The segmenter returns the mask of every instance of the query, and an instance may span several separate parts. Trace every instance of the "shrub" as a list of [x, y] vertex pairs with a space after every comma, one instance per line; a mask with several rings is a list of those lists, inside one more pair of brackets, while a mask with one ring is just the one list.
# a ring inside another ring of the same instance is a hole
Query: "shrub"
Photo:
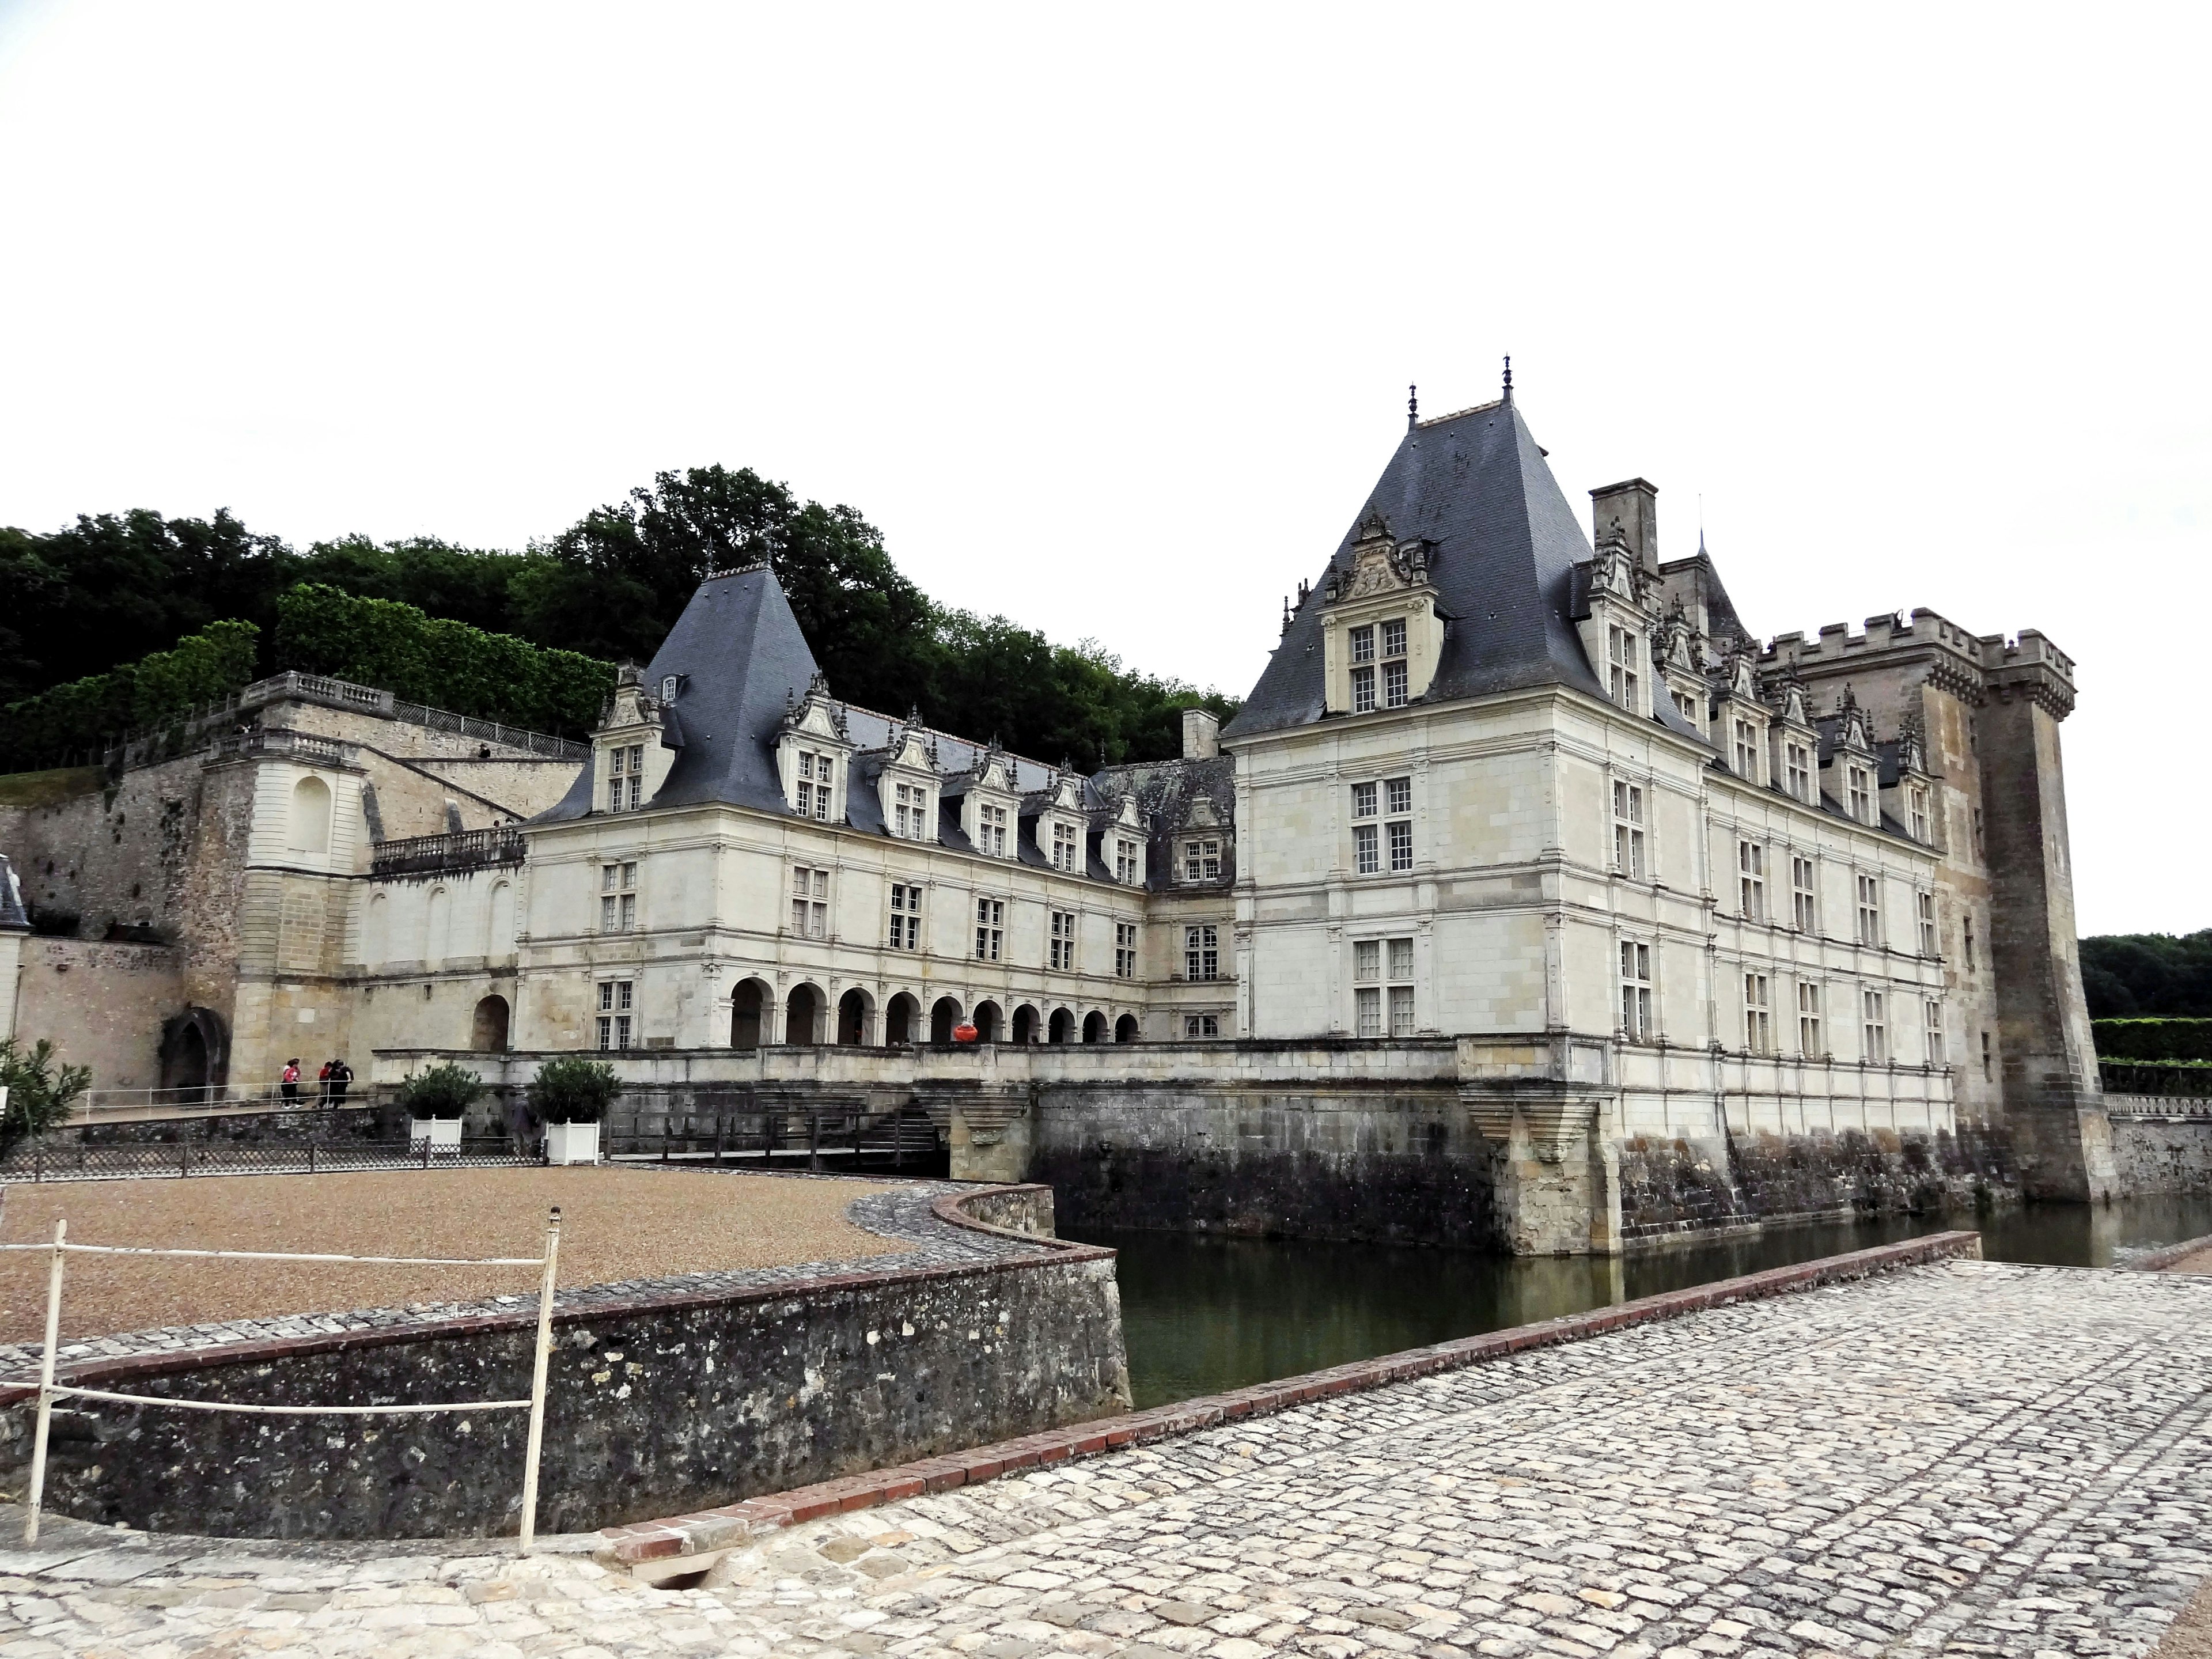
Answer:
[[42, 1133], [66, 1121], [77, 1097], [88, 1089], [91, 1074], [89, 1066], [54, 1066], [52, 1042], [42, 1038], [27, 1050], [13, 1037], [0, 1038], [0, 1085], [8, 1090], [4, 1117], [0, 1117], [0, 1143], [11, 1143], [25, 1135]]
[[2094, 1040], [2100, 1058], [2140, 1060], [2212, 1060], [2212, 1018], [2130, 1018], [2093, 1020]]
[[461, 1117], [469, 1104], [485, 1091], [478, 1075], [451, 1062], [434, 1066], [419, 1074], [411, 1073], [403, 1079], [397, 1094], [398, 1103], [415, 1119]]
[[528, 1102], [544, 1123], [593, 1123], [600, 1121], [615, 1097], [621, 1091], [622, 1083], [611, 1066], [576, 1056], [563, 1055], [544, 1061], [528, 1089]]
[[52, 759], [66, 751], [95, 750], [131, 729], [155, 728], [241, 690], [254, 678], [258, 630], [251, 622], [222, 619], [179, 640], [175, 647], [7, 705], [0, 727], [0, 768], [16, 769]]

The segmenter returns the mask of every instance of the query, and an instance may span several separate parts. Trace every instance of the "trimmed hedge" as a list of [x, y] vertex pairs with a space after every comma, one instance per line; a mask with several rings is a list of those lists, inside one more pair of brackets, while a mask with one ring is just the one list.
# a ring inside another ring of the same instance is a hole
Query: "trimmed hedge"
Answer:
[[277, 599], [276, 665], [391, 690], [400, 699], [556, 734], [577, 735], [591, 730], [614, 686], [615, 665], [573, 652], [536, 647], [520, 639], [428, 616], [413, 605], [355, 596], [328, 585], [301, 584]]
[[2095, 1048], [2100, 1059], [2150, 1061], [2212, 1061], [2212, 1018], [2101, 1018], [2092, 1022]]
[[158, 728], [203, 705], [234, 695], [255, 678], [259, 629], [249, 621], [222, 620], [179, 641], [175, 647], [96, 675], [51, 688], [39, 696], [8, 704], [0, 712], [0, 770], [23, 770], [50, 763], [69, 751], [96, 750], [128, 731]]

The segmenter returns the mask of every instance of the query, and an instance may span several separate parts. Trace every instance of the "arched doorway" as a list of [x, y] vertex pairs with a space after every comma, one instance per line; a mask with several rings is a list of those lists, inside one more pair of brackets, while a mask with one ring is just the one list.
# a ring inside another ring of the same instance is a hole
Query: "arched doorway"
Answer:
[[1048, 1041], [1054, 1044], [1066, 1044], [1074, 1041], [1076, 1028], [1074, 1016], [1066, 1007], [1054, 1010], [1050, 1017], [1048, 1027]]
[[961, 1022], [961, 1008], [957, 1001], [951, 997], [941, 997], [932, 1007], [930, 1027], [930, 1042], [937, 1043], [949, 1043], [953, 1042], [953, 1030]]
[[326, 854], [330, 848], [332, 800], [331, 788], [319, 778], [311, 775], [299, 779], [293, 790], [288, 841], [289, 850], [312, 854]]
[[[159, 1048], [161, 1088], [179, 1091], [171, 1097], [176, 1104], [197, 1103], [226, 1084], [228, 1056], [228, 1032], [220, 1014], [197, 1005], [164, 1021]], [[264, 1086], [268, 1079], [256, 1079], [253, 1087]]]
[[871, 1012], [867, 994], [856, 986], [844, 993], [839, 1000], [836, 1042], [839, 1046], [865, 1046], [868, 1040]]
[[824, 998], [820, 990], [810, 983], [804, 982], [793, 987], [787, 1000], [785, 1042], [793, 1045], [816, 1045], [821, 1042]]
[[1124, 1014], [1115, 1022], [1114, 1041], [1118, 1043], [1131, 1043], [1139, 1041], [1139, 1022], [1133, 1014]]
[[970, 1017], [970, 1021], [976, 1028], [979, 1042], [995, 1042], [1001, 1040], [1004, 1021], [1003, 1012], [995, 1002], [988, 1000], [978, 1004]]
[[1086, 1044], [1103, 1044], [1109, 1041], [1109, 1030], [1106, 1016], [1101, 1012], [1094, 1010], [1085, 1016], [1083, 1026], [1082, 1042]]
[[908, 1045], [916, 1041], [916, 1026], [920, 1012], [917, 1000], [908, 994], [901, 993], [893, 996], [885, 1009], [884, 1042], [888, 1045]]
[[485, 996], [476, 1005], [472, 1024], [471, 1048], [478, 1053], [503, 1053], [508, 1048], [510, 1008], [506, 998], [495, 994]]
[[1015, 1010], [1012, 1021], [1012, 1042], [1018, 1045], [1035, 1043], [1040, 1039], [1040, 1017], [1036, 1009], [1030, 1005], [1022, 1004]]
[[742, 981], [732, 989], [730, 1045], [736, 1048], [756, 1048], [773, 1035], [763, 1030], [763, 1015], [770, 1005], [770, 990], [762, 981], [749, 978]]

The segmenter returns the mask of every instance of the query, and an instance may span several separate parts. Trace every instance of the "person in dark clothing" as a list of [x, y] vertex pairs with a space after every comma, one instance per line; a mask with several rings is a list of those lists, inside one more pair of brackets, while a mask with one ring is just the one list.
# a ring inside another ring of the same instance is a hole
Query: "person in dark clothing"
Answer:
[[341, 1058], [333, 1060], [330, 1074], [331, 1105], [334, 1109], [343, 1105], [348, 1087], [354, 1076], [351, 1067]]
[[319, 1103], [326, 1106], [330, 1103], [331, 1083], [334, 1061], [325, 1061], [319, 1073]]
[[299, 1096], [300, 1065], [296, 1056], [288, 1060], [281, 1076], [281, 1094], [287, 1105], [297, 1104]]

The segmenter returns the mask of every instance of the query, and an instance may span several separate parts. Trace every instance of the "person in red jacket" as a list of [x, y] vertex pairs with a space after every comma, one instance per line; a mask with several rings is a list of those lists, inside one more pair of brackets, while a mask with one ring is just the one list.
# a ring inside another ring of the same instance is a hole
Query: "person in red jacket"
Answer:
[[326, 1106], [330, 1103], [331, 1081], [334, 1062], [325, 1061], [319, 1073], [319, 1103]]
[[281, 1076], [281, 1093], [287, 1104], [296, 1104], [299, 1097], [298, 1089], [301, 1075], [298, 1058], [295, 1057], [288, 1060]]

